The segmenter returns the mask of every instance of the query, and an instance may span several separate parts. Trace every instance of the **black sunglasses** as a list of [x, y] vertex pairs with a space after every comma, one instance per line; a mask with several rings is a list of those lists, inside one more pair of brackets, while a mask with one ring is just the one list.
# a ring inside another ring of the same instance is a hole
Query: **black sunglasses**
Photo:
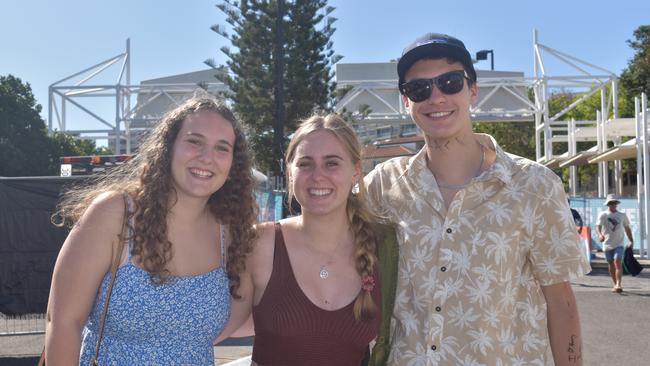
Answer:
[[417, 103], [427, 100], [432, 95], [433, 84], [443, 93], [447, 95], [451, 95], [460, 92], [463, 88], [465, 79], [469, 80], [464, 70], [457, 70], [455, 71], [451, 71], [430, 79], [416, 79], [402, 83], [399, 87], [400, 92], [409, 98], [412, 102]]

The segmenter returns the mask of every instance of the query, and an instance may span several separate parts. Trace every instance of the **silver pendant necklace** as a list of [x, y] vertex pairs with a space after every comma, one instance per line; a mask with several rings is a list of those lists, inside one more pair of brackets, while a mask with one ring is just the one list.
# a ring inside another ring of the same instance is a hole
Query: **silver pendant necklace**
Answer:
[[329, 276], [329, 272], [327, 268], [327, 266], [331, 265], [333, 262], [333, 258], [338, 249], [341, 245], [342, 242], [339, 242], [332, 252], [329, 254], [328, 259], [325, 263], [320, 265], [319, 276], [322, 279], [327, 279]]
[[329, 274], [328, 270], [326, 269], [326, 265], [321, 265], [320, 269], [319, 276], [321, 279], [325, 279], [328, 278]]
[[466, 187], [470, 184], [473, 179], [479, 176], [482, 170], [484, 163], [486, 153], [485, 152], [485, 147], [481, 144], [479, 144], [481, 148], [482, 153], [480, 163], [476, 171], [473, 176], [463, 183], [459, 184], [442, 184], [438, 182], [438, 188], [449, 189], [459, 190]]

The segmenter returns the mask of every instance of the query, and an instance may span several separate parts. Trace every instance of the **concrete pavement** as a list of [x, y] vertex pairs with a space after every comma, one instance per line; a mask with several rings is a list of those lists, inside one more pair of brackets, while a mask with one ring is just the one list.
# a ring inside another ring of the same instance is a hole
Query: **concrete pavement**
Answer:
[[627, 275], [622, 278], [622, 286], [624, 290], [621, 294], [611, 293], [613, 283], [605, 268], [594, 268], [590, 274], [573, 283], [573, 289], [575, 293], [579, 309], [581, 321], [583, 338], [583, 351], [584, 365], [649, 365], [650, 354], [650, 269], [645, 268], [637, 278]]

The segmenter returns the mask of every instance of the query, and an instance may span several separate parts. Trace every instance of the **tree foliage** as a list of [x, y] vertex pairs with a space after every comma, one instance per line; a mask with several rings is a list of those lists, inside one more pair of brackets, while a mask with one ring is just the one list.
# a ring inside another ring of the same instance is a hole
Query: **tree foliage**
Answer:
[[535, 161], [535, 143], [534, 134], [535, 128], [533, 122], [479, 122], [474, 124], [474, 131], [480, 133], [487, 133], [494, 137], [504, 151], [530, 159]]
[[[206, 60], [207, 64], [219, 70], [216, 77], [227, 85], [230, 91], [225, 96], [233, 102], [233, 107], [250, 131], [249, 135], [255, 152], [258, 166], [264, 171], [278, 166], [273, 160], [273, 128], [276, 121], [274, 89], [274, 72], [279, 61], [283, 65], [284, 123], [283, 140], [286, 144], [286, 136], [294, 131], [299, 120], [317, 111], [330, 109], [331, 96], [334, 91], [332, 65], [341, 58], [334, 54], [331, 37], [335, 31], [333, 25], [336, 19], [330, 15], [335, 8], [327, 6], [327, 0], [298, 0], [285, 2], [283, 14], [278, 14], [278, 0], [225, 0], [216, 7], [226, 15], [226, 21], [230, 26], [232, 34], [219, 24], [210, 28], [230, 41], [232, 48], [224, 46], [221, 50], [227, 58], [225, 65], [218, 65], [212, 60]], [[275, 56], [279, 16], [282, 20], [280, 24], [283, 37], [281, 58]]]
[[623, 70], [620, 79], [623, 94], [627, 102], [623, 109], [623, 116], [629, 117], [634, 115], [634, 97], [638, 96], [643, 92], [647, 94], [650, 93], [650, 25], [641, 25], [634, 32], [635, 39], [627, 41], [629, 46], [635, 50], [635, 55], [629, 60], [627, 68]]
[[109, 155], [113, 153], [110, 149], [103, 147], [97, 148], [94, 141], [86, 139], [77, 139], [71, 135], [56, 131], [51, 134], [49, 140], [50, 146], [51, 166], [50, 170], [57, 173], [59, 172], [59, 157], [66, 156], [77, 156], [100, 155]]
[[[594, 121], [594, 127], [597, 116], [597, 111], [601, 110], [601, 92], [596, 92], [585, 99], [580, 103], [560, 117], [559, 120], [567, 121], [573, 119], [577, 121]], [[549, 99], [549, 113], [552, 116], [567, 107], [572, 103], [582, 97], [586, 92], [574, 92], [566, 90], [562, 90], [558, 92], [553, 93]], [[587, 164], [578, 167], [577, 173], [579, 186], [589, 190], [595, 189], [597, 182], [597, 164]], [[617, 99], [619, 107], [619, 117], [625, 117], [626, 111], [629, 107], [631, 103], [625, 96], [624, 92], [619, 89]], [[624, 175], [635, 174], [636, 170], [636, 161], [632, 160], [622, 160], [622, 170]], [[556, 142], [553, 146], [553, 155], [559, 155], [568, 151], [568, 143]], [[576, 151], [585, 151], [597, 144], [596, 141], [580, 141], [576, 143]], [[563, 177], [563, 181], [568, 183], [569, 173], [569, 168], [558, 168], [556, 172]], [[606, 118], [613, 118], [613, 109], [610, 105]], [[605, 87], [608, 97], [611, 90], [610, 84]]]
[[10, 75], [0, 77], [0, 176], [46, 175], [48, 171], [48, 142], [45, 124], [40, 115], [42, 107], [37, 104], [29, 84], [22, 82], [19, 78]]
[[54, 133], [50, 138], [45, 123], [40, 115], [42, 108], [36, 101], [29, 84], [12, 75], [0, 76], [0, 176], [33, 176], [58, 175], [60, 170], [59, 163], [59, 157], [65, 155], [88, 155], [95, 151], [95, 142], [86, 140], [76, 140], [70, 136], [60, 133]]
[[[596, 121], [597, 115], [597, 111], [601, 111], [601, 92], [597, 91], [585, 99], [563, 115], [558, 119], [566, 121], [573, 119], [577, 121]], [[572, 103], [585, 95], [585, 92], [575, 92], [564, 90], [552, 94], [549, 100], [549, 112], [552, 117]], [[618, 109], [618, 117], [624, 117], [623, 112], [628, 106], [629, 102], [619, 89], [617, 97]], [[613, 118], [614, 114], [613, 106], [609, 100], [610, 98], [611, 87], [608, 83], [605, 88], [607, 98], [607, 103], [610, 103], [608, 107], [608, 114], [605, 118]]]

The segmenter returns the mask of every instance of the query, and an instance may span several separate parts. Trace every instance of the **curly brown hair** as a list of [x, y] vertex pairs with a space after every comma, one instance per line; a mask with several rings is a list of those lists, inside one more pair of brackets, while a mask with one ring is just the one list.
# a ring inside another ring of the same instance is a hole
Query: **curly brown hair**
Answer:
[[251, 251], [256, 235], [254, 228], [257, 216], [257, 205], [255, 201], [251, 154], [244, 132], [234, 113], [223, 102], [211, 97], [193, 97], [166, 114], [156, 126], [146, 136], [134, 158], [105, 174], [91, 178], [85, 185], [75, 187], [65, 192], [51, 221], [56, 225], [69, 227], [78, 221], [95, 198], [105, 192], [123, 192], [131, 195], [136, 207], [129, 215], [134, 218], [132, 254], [150, 275], [153, 282], [157, 284], [164, 283], [170, 274], [166, 266], [172, 256], [171, 245], [167, 233], [167, 216], [171, 208], [169, 196], [176, 193], [172, 181], [171, 166], [173, 146], [186, 117], [201, 111], [215, 112], [231, 123], [235, 134], [232, 165], [227, 179], [223, 186], [208, 199], [208, 208], [218, 221], [229, 228], [232, 243], [228, 246], [226, 267], [230, 283], [230, 293], [238, 299], [237, 291], [240, 284], [240, 275], [245, 269], [245, 258]]
[[[354, 235], [355, 247], [355, 265], [358, 273], [362, 279], [373, 275], [377, 263], [376, 248], [377, 239], [375, 234], [374, 225], [377, 220], [366, 205], [365, 196], [366, 192], [363, 184], [359, 184], [357, 193], [350, 193], [347, 200], [346, 211], [350, 227]], [[315, 115], [301, 122], [288, 146], [286, 154], [286, 166], [290, 165], [294, 159], [297, 147], [307, 135], [313, 132], [323, 130], [332, 133], [343, 145], [351, 156], [353, 165], [360, 164], [362, 148], [356, 134], [350, 125], [342, 118], [335, 114], [329, 114], [325, 116]], [[356, 298], [353, 311], [356, 319], [367, 321], [375, 317], [377, 312], [377, 308], [369, 291], [362, 290]], [[288, 199], [289, 205], [294, 197], [293, 187], [289, 183], [288, 188]], [[291, 181], [290, 169], [287, 169], [287, 181]]]

